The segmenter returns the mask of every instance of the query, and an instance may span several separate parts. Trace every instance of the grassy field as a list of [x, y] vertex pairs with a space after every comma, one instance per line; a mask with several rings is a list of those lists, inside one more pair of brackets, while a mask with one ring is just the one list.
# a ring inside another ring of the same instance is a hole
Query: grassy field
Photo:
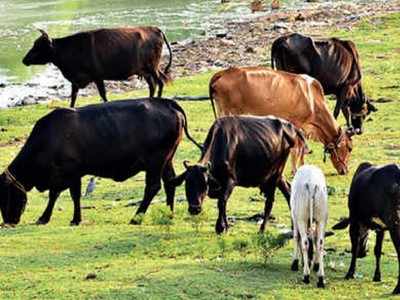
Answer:
[[[213, 233], [217, 215], [216, 200], [207, 199], [204, 214], [192, 219], [187, 213], [187, 202], [178, 202], [173, 220], [169, 221], [163, 192], [159, 193], [140, 226], [127, 225], [137, 207], [125, 207], [129, 201], [141, 199], [143, 192], [143, 173], [123, 183], [117, 183], [104, 179], [99, 180], [94, 195], [83, 200], [82, 204], [93, 208], [83, 210], [83, 225], [71, 228], [68, 223], [72, 217], [72, 202], [67, 191], [63, 193], [57, 203], [51, 222], [45, 226], [33, 225], [47, 204], [47, 193], [30, 192], [28, 205], [20, 225], [16, 228], [0, 230], [0, 298], [5, 299], [215, 299], [259, 298], [330, 299], [379, 298], [389, 296], [396, 283], [398, 268], [396, 255], [388, 235], [385, 239], [382, 262], [382, 283], [372, 283], [374, 264], [372, 242], [368, 257], [358, 261], [357, 279], [348, 282], [343, 279], [350, 260], [348, 231], [337, 232], [326, 240], [327, 254], [325, 258], [327, 281], [327, 289], [316, 289], [316, 276], [312, 274], [312, 284], [306, 286], [301, 283], [302, 274], [290, 271], [292, 243], [274, 252], [274, 256], [266, 260], [257, 236], [258, 224], [238, 220], [228, 234], [218, 237]], [[352, 32], [336, 32], [330, 34], [351, 39], [358, 45], [363, 64], [365, 92], [375, 99], [383, 97], [394, 100], [376, 104], [379, 110], [366, 122], [364, 135], [355, 137], [349, 176], [337, 176], [330, 163], [322, 163], [322, 146], [311, 142], [313, 153], [305, 160], [324, 169], [331, 190], [329, 228], [341, 217], [347, 214], [347, 192], [353, 173], [360, 162], [367, 160], [376, 163], [396, 162], [400, 153], [400, 41], [398, 33], [400, 13], [388, 17], [364, 21]], [[58, 106], [64, 106], [68, 103], [55, 101], [49, 104], [3, 110], [0, 114], [0, 134], [0, 167], [5, 168], [18, 152], [36, 120]], [[206, 102], [181, 102], [188, 115], [190, 132], [198, 140], [202, 142], [213, 119], [210, 103]], [[236, 188], [228, 204], [228, 214], [239, 217], [252, 215], [263, 210], [263, 201], [249, 201], [250, 197], [258, 197], [258, 190]], [[207, 95], [207, 83], [212, 74], [208, 73], [189, 78], [176, 80], [167, 90], [167, 95]], [[281, 194], [277, 191], [277, 198], [272, 212], [276, 219], [268, 225], [267, 232], [275, 235], [290, 224], [288, 208]], [[195, 162], [199, 155], [198, 150], [184, 138], [175, 158], [175, 165], [179, 172], [183, 170], [182, 161], [187, 158]], [[78, 99], [78, 106], [98, 102], [98, 96], [91, 99]], [[183, 189], [179, 187], [176, 199], [184, 200]], [[148, 91], [140, 91], [128, 96], [146, 95]], [[113, 99], [124, 98], [116, 94]]]

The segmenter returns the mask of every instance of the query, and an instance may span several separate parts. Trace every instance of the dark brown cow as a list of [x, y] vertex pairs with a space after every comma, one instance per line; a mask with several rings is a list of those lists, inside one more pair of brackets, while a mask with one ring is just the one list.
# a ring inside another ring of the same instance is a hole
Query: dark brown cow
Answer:
[[276, 186], [281, 190], [289, 204], [290, 189], [282, 174], [290, 151], [298, 142], [305, 143], [304, 137], [300, 131], [289, 122], [279, 118], [271, 117], [241, 116], [228, 116], [216, 120], [209, 131], [203, 147], [203, 153], [198, 163], [192, 166], [185, 163], [186, 171], [171, 181], [178, 185], [186, 181], [186, 194], [189, 205], [189, 214], [199, 214], [207, 192], [209, 197], [218, 199], [219, 216], [216, 225], [216, 232], [219, 234], [228, 229], [228, 223], [226, 213], [226, 205], [229, 197], [235, 186], [250, 187], [259, 187], [265, 198], [265, 206], [264, 219], [259, 231], [264, 231], [269, 216], [272, 209]]
[[[144, 78], [149, 85], [150, 97], [154, 96], [156, 84], [158, 87], [158, 97], [162, 96], [164, 83], [170, 80], [169, 73], [172, 61], [172, 51], [164, 33], [158, 27], [138, 27], [134, 28], [101, 29], [82, 32], [62, 38], [51, 39], [47, 33], [40, 29], [42, 35], [35, 41], [33, 46], [23, 59], [24, 65], [40, 65], [52, 63], [58, 67], [66, 79], [72, 83], [71, 100], [71, 107], [74, 107], [79, 89], [85, 88], [91, 82], [95, 82], [103, 101], [107, 101], [104, 80], [125, 80], [134, 75], [138, 75]], [[169, 63], [163, 71], [159, 68], [164, 41], [167, 45], [170, 54]]]
[[362, 131], [362, 123], [368, 113], [377, 110], [369, 101], [364, 94], [361, 81], [362, 77], [360, 62], [358, 53], [355, 44], [351, 41], [347, 41], [334, 38], [316, 41], [309, 37], [296, 33], [280, 37], [274, 41], [271, 50], [271, 63], [272, 67], [277, 69], [300, 74], [307, 74], [317, 79], [322, 84], [325, 94], [332, 94], [336, 95], [337, 101], [334, 111], [334, 117], [337, 118], [341, 109], [345, 117], [348, 126], [350, 126], [349, 113], [351, 117], [351, 123], [359, 135]]

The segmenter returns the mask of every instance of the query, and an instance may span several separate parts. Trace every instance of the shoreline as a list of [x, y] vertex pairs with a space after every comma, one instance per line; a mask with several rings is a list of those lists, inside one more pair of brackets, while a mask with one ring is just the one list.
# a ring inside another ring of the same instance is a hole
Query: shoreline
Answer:
[[[317, 3], [297, 9], [273, 10], [269, 15], [257, 16], [250, 20], [242, 22], [227, 22], [224, 26], [224, 30], [214, 33], [212, 37], [200, 40], [189, 40], [171, 43], [173, 58], [171, 72], [173, 79], [189, 76], [208, 71], [235, 66], [270, 65], [269, 49], [274, 39], [283, 34], [291, 32], [300, 32], [315, 37], [326, 37], [323, 32], [342, 29], [351, 31], [353, 26], [363, 19], [400, 11], [400, 0], [391, 0], [389, 1], [375, 1], [371, 3], [331, 3]], [[0, 96], [8, 99], [0, 103], [0, 108], [20, 106], [46, 102], [56, 99], [68, 100], [70, 96], [70, 84], [55, 66], [49, 65], [46, 70], [25, 84], [0, 84]], [[135, 77], [132, 81], [109, 81], [105, 83], [108, 94], [116, 94], [125, 93], [137, 89], [147, 88], [147, 84]], [[80, 90], [78, 97], [94, 96], [98, 94], [95, 85], [91, 84], [86, 88]], [[164, 56], [162, 60], [165, 64], [168, 58]]]

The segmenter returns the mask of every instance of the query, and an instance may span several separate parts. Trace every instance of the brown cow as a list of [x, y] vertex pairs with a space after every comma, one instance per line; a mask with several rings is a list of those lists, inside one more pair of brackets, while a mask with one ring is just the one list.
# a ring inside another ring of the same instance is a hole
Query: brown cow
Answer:
[[369, 102], [368, 98], [364, 95], [361, 82], [362, 76], [359, 56], [355, 44], [351, 41], [347, 41], [334, 38], [319, 40], [313, 40], [312, 38], [295, 33], [280, 37], [274, 41], [271, 50], [271, 62], [272, 68], [300, 74], [307, 74], [317, 79], [321, 84], [326, 95], [330, 94], [334, 94], [337, 99], [336, 105], [334, 111], [334, 117], [337, 118], [341, 109], [345, 117], [348, 126], [350, 126], [349, 113], [351, 118], [351, 123], [358, 134], [362, 134], [362, 123], [366, 116], [371, 112], [376, 111], [376, 108]]
[[[162, 97], [163, 85], [170, 79], [169, 72], [172, 61], [172, 51], [164, 33], [158, 27], [138, 27], [134, 28], [101, 29], [81, 32], [63, 38], [51, 39], [47, 33], [40, 29], [42, 35], [35, 41], [33, 46], [23, 59], [24, 65], [40, 65], [52, 63], [58, 67], [66, 79], [72, 83], [71, 100], [71, 107], [74, 107], [79, 89], [85, 88], [91, 82], [95, 83], [103, 101], [107, 101], [104, 80], [125, 80], [134, 75], [138, 75], [144, 78], [149, 85], [150, 97], [154, 96], [156, 84], [158, 87], [158, 97]], [[168, 47], [170, 55], [169, 62], [163, 72], [160, 68], [160, 62], [164, 41]]]
[[306, 75], [300, 75], [258, 67], [247, 67], [245, 68], [231, 68], [216, 73], [212, 78], [209, 85], [211, 100], [215, 116], [217, 116], [214, 105], [213, 99], [215, 99], [220, 116], [244, 114], [263, 115], [272, 115], [286, 119], [299, 128], [303, 129], [307, 135], [323, 143], [325, 152], [330, 154], [331, 161], [340, 175], [348, 173], [348, 162], [352, 148], [351, 136], [354, 132], [343, 131], [339, 126], [328, 109], [320, 82]]

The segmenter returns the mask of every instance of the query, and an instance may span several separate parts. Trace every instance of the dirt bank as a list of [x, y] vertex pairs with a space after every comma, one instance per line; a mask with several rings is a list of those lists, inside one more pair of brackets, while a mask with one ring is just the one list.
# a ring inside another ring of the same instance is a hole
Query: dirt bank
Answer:
[[[317, 37], [324, 36], [324, 32], [339, 29], [352, 30], [353, 26], [363, 18], [400, 11], [400, 0], [348, 3], [338, 2], [310, 3], [299, 9], [283, 10], [273, 10], [266, 16], [256, 18], [250, 21], [240, 23], [234, 22], [226, 23], [223, 31], [209, 33], [212, 37], [202, 40], [178, 42], [171, 43], [174, 56], [172, 70], [174, 78], [191, 75], [213, 69], [231, 66], [258, 65], [269, 65], [269, 48], [274, 39], [282, 34], [289, 32], [301, 32]], [[10, 101], [3, 102], [9, 106], [33, 104], [42, 101], [47, 101], [54, 98], [69, 99], [70, 83], [62, 77], [61, 73], [52, 65], [47, 70], [29, 82], [21, 85], [0, 85], [0, 95]], [[144, 82], [135, 79], [131, 81], [117, 82], [106, 82], [108, 93], [120, 93], [147, 86]], [[95, 87], [91, 85], [79, 93], [79, 97], [97, 94]]]

